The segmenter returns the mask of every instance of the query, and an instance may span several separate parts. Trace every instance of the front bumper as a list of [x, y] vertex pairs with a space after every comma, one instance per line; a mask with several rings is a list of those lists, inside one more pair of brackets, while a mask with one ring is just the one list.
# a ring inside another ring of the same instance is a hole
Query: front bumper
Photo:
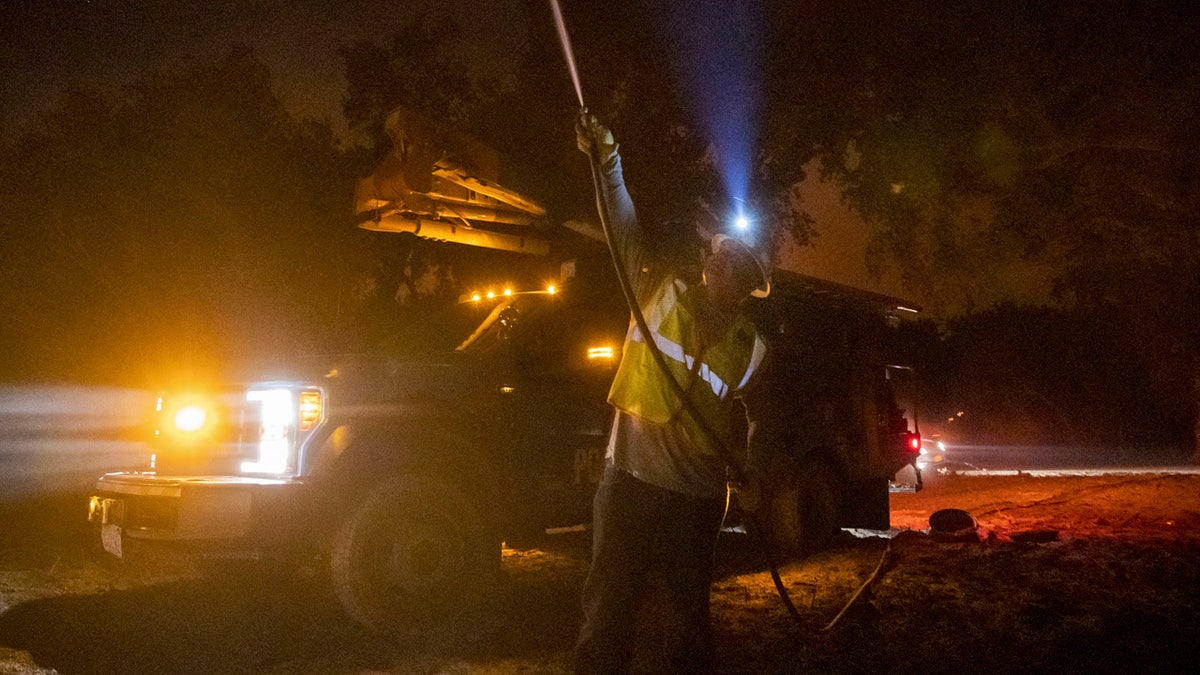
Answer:
[[109, 473], [100, 478], [89, 504], [89, 521], [99, 528], [104, 549], [121, 558], [128, 540], [196, 545], [201, 547], [224, 548], [243, 546], [276, 538], [280, 533], [291, 530], [288, 521], [294, 514], [302, 484], [294, 480], [222, 476], [163, 476], [152, 473]]

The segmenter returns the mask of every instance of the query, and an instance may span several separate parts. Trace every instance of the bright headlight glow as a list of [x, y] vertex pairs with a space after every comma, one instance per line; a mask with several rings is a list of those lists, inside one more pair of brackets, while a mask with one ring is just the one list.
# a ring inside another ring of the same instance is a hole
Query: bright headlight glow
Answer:
[[739, 215], [735, 220], [735, 225], [738, 230], [743, 231], [748, 229], [750, 223], [748, 218], [743, 215]]
[[247, 473], [283, 473], [287, 471], [290, 449], [290, 429], [294, 421], [294, 408], [292, 402], [292, 393], [286, 389], [272, 389], [247, 391], [247, 401], [261, 403], [261, 421], [259, 443], [259, 455], [257, 461], [243, 461], [240, 469]]
[[187, 433], [195, 432], [203, 428], [207, 421], [207, 413], [204, 408], [198, 405], [187, 405], [177, 410], [174, 415], [172, 421], [175, 428], [180, 431]]

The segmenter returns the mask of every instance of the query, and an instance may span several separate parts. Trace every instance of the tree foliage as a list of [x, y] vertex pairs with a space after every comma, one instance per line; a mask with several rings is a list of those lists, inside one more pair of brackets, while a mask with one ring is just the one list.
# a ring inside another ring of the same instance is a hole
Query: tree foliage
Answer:
[[[1126, 402], [1140, 401], [1143, 417], [1160, 419], [1167, 435], [1178, 434], [1200, 405], [1200, 226], [1200, 56], [1194, 45], [1200, 18], [1187, 7], [1117, 2], [980, 4], [903, 0], [896, 2], [766, 2], [766, 37], [756, 180], [773, 205], [776, 234], [805, 242], [812, 223], [791, 195], [809, 165], [837, 184], [871, 231], [870, 264], [897, 269], [940, 320], [967, 315], [946, 327], [962, 336], [996, 323], [995, 307], [1014, 324], [1006, 339], [1018, 353], [1031, 357], [1038, 348], [1060, 358], [1024, 368], [1031, 375], [1017, 387], [1054, 400], [1073, 385], [1091, 391], [1122, 391]], [[694, 101], [688, 99], [667, 68], [676, 33], [694, 30], [687, 17], [652, 12], [642, 3], [566, 3], [588, 103], [610, 119], [627, 155], [628, 178], [639, 204], [656, 215], [685, 211], [690, 198], [717, 199], [710, 144]], [[745, 49], [733, 31], [710, 39], [716, 53]], [[1033, 317], [1046, 331], [1020, 330], [1026, 305], [1055, 307]], [[976, 370], [997, 352], [982, 350], [960, 359], [955, 367]], [[1096, 355], [1090, 368], [1055, 369], [1088, 353]], [[1113, 417], [1122, 405], [1096, 400], [1092, 410]], [[547, 30], [537, 42], [544, 54], [553, 37]], [[1065, 390], [1042, 379], [1057, 375], [1069, 384]], [[1087, 429], [1090, 415], [1076, 415], [1075, 429]], [[546, 54], [536, 63], [562, 67]], [[979, 397], [1003, 398], [1003, 387]], [[1008, 362], [997, 356], [991, 363], [1001, 371]], [[959, 384], [972, 386], [963, 369]]]
[[997, 6], [903, 2], [864, 4], [855, 11], [788, 13], [803, 36], [785, 58], [798, 64], [839, 62], [835, 74], [822, 67], [796, 69], [782, 78], [793, 90], [814, 93], [800, 104], [812, 124], [804, 125], [827, 173], [845, 187], [847, 198], [875, 229], [878, 251], [905, 270], [909, 280], [937, 301], [956, 308], [984, 307], [997, 299], [988, 293], [1012, 260], [1028, 263], [1025, 274], [1039, 273], [1055, 299], [1086, 304], [1127, 303], [1150, 288], [1137, 279], [1163, 266], [1195, 271], [1196, 217], [1200, 199], [1195, 154], [1200, 128], [1195, 91], [1200, 82], [1200, 62], [1191, 43], [1196, 23], [1189, 11], [1106, 1], [1083, 6], [1033, 3]]
[[[796, 38], [781, 44], [780, 63], [778, 85], [795, 93], [796, 110], [771, 121], [782, 146], [813, 147], [827, 176], [842, 186], [846, 198], [872, 228], [876, 264], [894, 265], [941, 316], [988, 309], [1003, 301], [1057, 305], [1075, 343], [1136, 362], [1145, 378], [1135, 390], [1172, 426], [1194, 415], [1200, 396], [1193, 381], [1200, 368], [1200, 258], [1194, 254], [1200, 242], [1200, 154], [1200, 54], [1193, 48], [1198, 19], [1190, 9], [1116, 2], [1088, 3], [939, 4], [916, 1], [862, 4], [849, 11], [812, 6], [812, 12], [781, 12], [779, 22]], [[1024, 340], [1068, 359], [1048, 332], [1025, 334]], [[1099, 358], [1091, 367], [1110, 374], [1109, 388], [1132, 383]]]

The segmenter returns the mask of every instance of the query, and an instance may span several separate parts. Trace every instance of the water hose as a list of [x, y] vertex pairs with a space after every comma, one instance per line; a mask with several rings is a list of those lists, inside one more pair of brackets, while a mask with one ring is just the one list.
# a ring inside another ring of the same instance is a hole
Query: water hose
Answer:
[[[603, 188], [600, 163], [594, 142], [592, 152], [588, 152], [599, 217], [616, 273], [628, 306], [638, 328], [648, 345], [656, 365], [671, 384], [673, 390], [682, 403], [684, 411], [692, 417], [702, 431], [713, 443], [738, 482], [745, 480], [745, 474], [737, 458], [728, 448], [722, 439], [700, 413], [670, 370], [661, 351], [652, 337], [616, 248], [610, 227], [608, 215], [609, 211]], [[780, 576], [773, 549], [760, 526], [756, 515], [751, 515], [753, 522], [749, 529], [754, 531], [759, 548], [764, 552], [776, 590], [789, 613], [799, 624], [803, 623]], [[562, 12], [557, 0], [550, 0], [551, 7], [559, 39], [583, 116], [587, 113], [574, 57]]]
[[[594, 142], [592, 152], [588, 153], [597, 203], [598, 215], [618, 280], [634, 321], [648, 347], [656, 365], [669, 383], [673, 392], [680, 401], [684, 412], [689, 415], [717, 450], [722, 459], [732, 471], [735, 482], [745, 481], [745, 472], [736, 456], [728, 447], [723, 439], [700, 413], [682, 385], [674, 376], [663, 354], [654, 340], [636, 297], [612, 234], [609, 216], [610, 211], [602, 181], [600, 160], [596, 155], [596, 147]], [[746, 513], [752, 520], [750, 530], [767, 559], [768, 567], [777, 592], [788, 612], [802, 626], [803, 620], [793, 603], [780, 575], [774, 549], [767, 539], [757, 513]], [[586, 115], [588, 111], [584, 107], [579, 114]]]

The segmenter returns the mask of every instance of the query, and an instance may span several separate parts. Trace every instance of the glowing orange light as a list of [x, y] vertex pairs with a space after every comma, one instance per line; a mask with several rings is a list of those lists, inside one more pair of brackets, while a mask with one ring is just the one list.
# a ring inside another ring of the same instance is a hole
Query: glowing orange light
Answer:
[[556, 286], [552, 284], [547, 287], [547, 292], [552, 295], [556, 293], [557, 291]]
[[307, 431], [311, 429], [320, 421], [322, 414], [322, 399], [319, 391], [303, 391], [300, 393], [299, 416], [299, 427], [300, 431]]
[[473, 293], [471, 297], [471, 300], [475, 302], [479, 302], [481, 300], [482, 296], [478, 293]]
[[486, 295], [487, 299], [494, 299], [496, 294], [492, 291], [488, 291]]
[[207, 438], [217, 426], [218, 418], [214, 401], [208, 400], [206, 396], [188, 394], [169, 398], [160, 398], [160, 402], [156, 405], [161, 415], [154, 431], [155, 436], [168, 436], [176, 441], [199, 442]]
[[204, 427], [207, 420], [207, 413], [201, 406], [195, 405], [189, 405], [183, 407], [176, 411], [173, 418], [173, 422], [176, 428], [181, 431], [187, 433], [195, 432]]
[[600, 347], [589, 347], [587, 351], [587, 357], [590, 359], [612, 359], [614, 356], [614, 349], [610, 346], [602, 346]]

